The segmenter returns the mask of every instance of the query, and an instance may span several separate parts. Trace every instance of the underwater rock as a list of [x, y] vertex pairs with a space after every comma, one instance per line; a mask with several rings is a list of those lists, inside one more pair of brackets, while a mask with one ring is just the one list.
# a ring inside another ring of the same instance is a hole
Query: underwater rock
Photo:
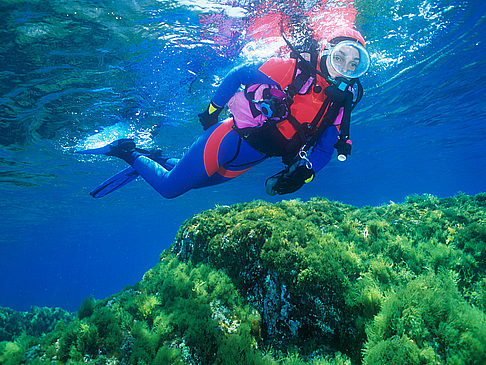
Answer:
[[463, 195], [441, 199], [430, 196], [412, 196], [404, 203], [358, 208], [321, 199], [313, 199], [307, 202], [285, 201], [275, 204], [260, 201], [209, 210], [187, 220], [181, 227], [172, 246], [161, 254], [160, 262], [145, 274], [140, 282], [104, 300], [87, 299], [81, 304], [77, 318], [68, 323], [59, 321], [52, 332], [42, 335], [35, 325], [30, 330], [33, 336], [18, 335], [20, 330], [12, 330], [11, 321], [0, 322], [1, 333], [8, 333], [0, 344], [0, 363], [18, 364], [30, 361], [51, 362], [134, 364], [352, 364], [430, 364], [435, 363], [486, 364], [486, 268], [484, 264], [486, 248], [486, 193], [474, 197]]
[[[342, 283], [339, 279], [329, 283], [325, 277], [331, 274], [327, 269], [336, 265], [328, 265], [325, 259], [336, 259], [345, 260], [345, 251], [335, 250], [334, 244], [339, 244], [329, 236], [323, 236], [321, 227], [311, 227], [304, 217], [313, 210], [306, 212], [307, 204], [296, 201], [290, 201], [273, 205], [265, 202], [256, 202], [233, 207], [230, 211], [225, 207], [203, 213], [187, 221], [181, 228], [171, 250], [179, 259], [193, 263], [206, 262], [220, 269], [225, 269], [252, 306], [257, 309], [262, 318], [262, 337], [274, 347], [284, 347], [292, 345], [305, 346], [310, 342], [327, 346], [340, 337], [349, 340], [359, 334], [353, 329], [354, 315], [345, 316], [343, 311], [345, 307]], [[333, 221], [332, 215], [340, 216], [339, 210], [354, 210], [355, 208], [323, 201], [316, 204], [317, 200], [309, 204], [316, 206], [320, 203], [322, 209], [329, 208], [330, 215], [324, 219]], [[314, 247], [322, 250], [322, 262], [311, 262], [305, 252]], [[351, 276], [357, 276], [354, 269]], [[273, 260], [279, 256], [281, 260]]]
[[171, 250], [180, 260], [194, 263], [206, 263], [227, 273], [248, 301], [261, 315], [262, 339], [267, 345], [280, 349], [297, 346], [303, 355], [324, 349], [338, 350], [359, 361], [366, 336], [365, 329], [379, 312], [386, 298], [404, 285], [425, 272], [447, 270], [458, 272], [458, 285], [466, 296], [484, 309], [484, 254], [486, 247], [484, 193], [475, 197], [459, 196], [455, 198], [438, 199], [432, 196], [410, 197], [406, 203], [373, 208], [365, 207], [361, 209], [321, 199], [313, 199], [309, 202], [285, 201], [275, 204], [256, 202], [228, 207], [220, 207], [200, 214], [182, 224]]
[[58, 321], [71, 322], [74, 318], [73, 314], [60, 308], [37, 307], [33, 305], [28, 312], [17, 311], [7, 308], [0, 307], [0, 341], [12, 341], [22, 334], [38, 337], [46, 333], [53, 331]]

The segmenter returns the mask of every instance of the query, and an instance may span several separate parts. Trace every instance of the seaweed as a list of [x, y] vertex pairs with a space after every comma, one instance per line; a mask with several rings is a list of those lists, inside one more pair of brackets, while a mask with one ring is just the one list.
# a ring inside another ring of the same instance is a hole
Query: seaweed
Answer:
[[370, 364], [408, 363], [415, 364], [437, 363], [458, 364], [472, 363], [479, 364], [486, 362], [486, 317], [484, 313], [467, 303], [457, 290], [456, 279], [450, 271], [442, 271], [437, 275], [432, 272], [424, 274], [413, 280], [385, 300], [381, 311], [374, 319], [367, 329], [368, 335], [368, 340], [365, 345], [364, 364]]
[[0, 315], [0, 334], [10, 333], [0, 344], [0, 363], [16, 364], [27, 362], [158, 364], [401, 364], [481, 364], [486, 362], [486, 225], [486, 194], [471, 196], [461, 195], [440, 199], [430, 195], [408, 197], [404, 203], [359, 208], [318, 198], [305, 202], [294, 200], [272, 204], [261, 201], [220, 207], [200, 213], [182, 224], [171, 247], [162, 252], [159, 263], [145, 274], [141, 281], [106, 299], [87, 298], [80, 306], [77, 317], [67, 321], [60, 320], [47, 331], [28, 334], [22, 330], [12, 331], [11, 323], [17, 323], [18, 313], [11, 311], [11, 322]]

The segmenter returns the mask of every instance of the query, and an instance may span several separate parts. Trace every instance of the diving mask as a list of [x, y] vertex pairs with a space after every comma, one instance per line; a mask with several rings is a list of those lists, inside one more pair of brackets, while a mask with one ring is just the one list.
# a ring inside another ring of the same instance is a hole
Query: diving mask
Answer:
[[339, 74], [347, 78], [353, 79], [358, 78], [368, 71], [370, 64], [370, 57], [368, 51], [358, 42], [347, 40], [348, 41], [343, 41], [332, 47], [328, 56], [332, 67]]

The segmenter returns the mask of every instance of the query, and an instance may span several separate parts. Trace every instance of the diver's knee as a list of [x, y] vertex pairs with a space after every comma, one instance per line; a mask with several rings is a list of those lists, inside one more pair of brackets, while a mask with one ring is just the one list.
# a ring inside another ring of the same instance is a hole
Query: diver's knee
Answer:
[[161, 196], [167, 199], [173, 199], [179, 196], [181, 194], [171, 194], [163, 193], [159, 192]]
[[167, 199], [173, 199], [183, 194], [185, 192], [183, 191], [175, 191], [163, 189], [157, 189], [158, 193], [163, 197]]

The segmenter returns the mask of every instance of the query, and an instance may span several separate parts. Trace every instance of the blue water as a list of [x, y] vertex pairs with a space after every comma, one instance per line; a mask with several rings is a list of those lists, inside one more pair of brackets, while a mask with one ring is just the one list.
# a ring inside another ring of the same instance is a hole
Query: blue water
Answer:
[[[75, 311], [84, 297], [104, 298], [141, 279], [144, 272], [157, 263], [159, 253], [170, 245], [181, 222], [199, 212], [220, 205], [264, 199], [275, 203], [282, 198], [265, 195], [263, 181], [281, 168], [279, 160], [268, 161], [227, 184], [190, 192], [174, 200], [165, 200], [140, 180], [102, 199], [92, 199], [88, 194], [91, 189], [124, 166], [122, 162], [99, 157], [84, 157], [74, 154], [74, 149], [125, 136], [134, 136], [143, 147], [160, 146], [168, 155], [181, 156], [201, 130], [195, 117], [207, 104], [219, 81], [231, 67], [245, 61], [235, 48], [213, 44], [201, 31], [199, 15], [220, 14], [233, 8], [227, 2], [177, 1], [29, 1], [0, 3], [0, 235], [0, 305], [23, 310], [33, 305], [58, 306]], [[345, 164], [334, 159], [312, 183], [286, 198], [308, 199], [316, 195], [359, 206], [402, 202], [407, 195], [427, 193], [442, 197], [463, 193], [472, 194], [486, 191], [486, 3], [481, 0], [458, 1], [444, 0], [362, 0], [355, 3], [358, 10], [357, 24], [367, 39], [374, 68], [362, 79], [366, 94], [354, 114], [352, 127], [353, 153]], [[240, 1], [241, 6], [250, 10], [258, 2]]]

